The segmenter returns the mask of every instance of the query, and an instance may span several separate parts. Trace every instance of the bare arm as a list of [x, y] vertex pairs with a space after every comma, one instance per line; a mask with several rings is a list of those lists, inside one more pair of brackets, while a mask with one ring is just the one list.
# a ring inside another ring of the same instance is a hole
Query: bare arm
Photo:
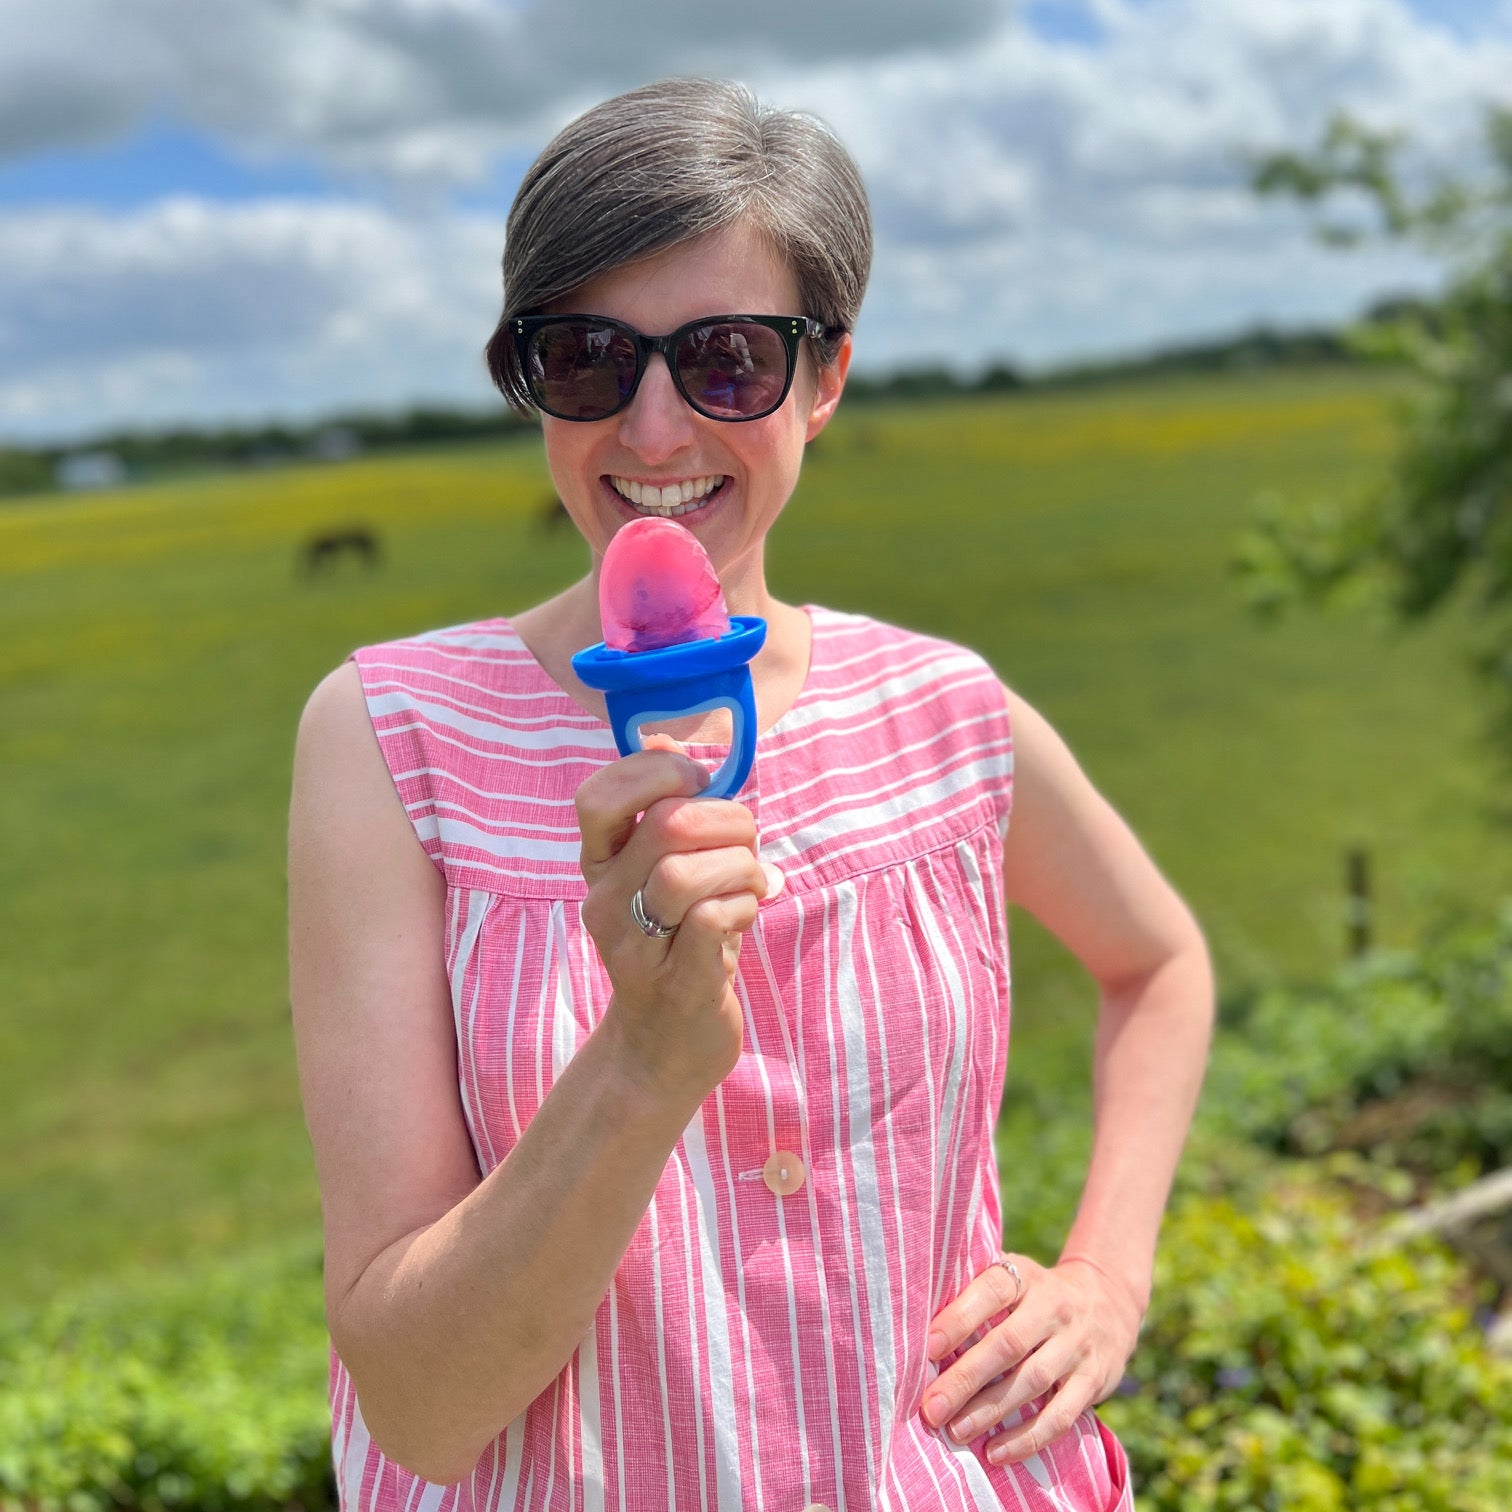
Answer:
[[1193, 917], [1116, 812], [1094, 789], [1064, 744], [1042, 717], [1010, 691], [1008, 696], [1015, 735], [1015, 806], [1004, 850], [1005, 895], [1031, 912], [1071, 949], [1100, 985], [1101, 1001], [1094, 1057], [1094, 1141], [1088, 1175], [1074, 1224], [1057, 1265], [1048, 1269], [1026, 1256], [1016, 1256], [1023, 1287], [998, 1265], [977, 1276], [932, 1322], [940, 1337], [929, 1352], [937, 1359], [1007, 1308], [1012, 1313], [940, 1375], [923, 1406], [928, 1422], [963, 1426], [953, 1436], [966, 1443], [1048, 1391], [1045, 1409], [993, 1438], [988, 1457], [1022, 1460], [1063, 1433], [1087, 1406], [1108, 1396], [1121, 1378], [1148, 1304], [1157, 1232], [1203, 1078], [1213, 1016], [1213, 982], [1205, 943]]
[[1087, 1185], [1061, 1257], [1085, 1259], [1125, 1287], [1142, 1312], [1146, 1308], [1159, 1224], [1202, 1082], [1213, 1016], [1213, 983], [1206, 945], [1189, 911], [1114, 810], [1091, 785], [1060, 738], [1036, 711], [1010, 692], [1016, 751], [1016, 804], [1004, 853], [1006, 896], [1030, 912], [1069, 947], [1100, 985], [1101, 1001], [1094, 1055], [1094, 1141]]
[[[514, 1149], [481, 1181], [458, 1101], [452, 1010], [443, 959], [444, 882], [422, 850], [397, 797], [366, 713], [357, 671], [350, 663], [330, 675], [309, 699], [297, 742], [290, 830], [291, 989], [302, 1092], [320, 1183], [326, 1244], [326, 1309], [332, 1339], [355, 1384], [369, 1432], [388, 1456], [428, 1480], [447, 1483], [465, 1476], [487, 1443], [557, 1376], [588, 1329], [682, 1131], [717, 1076], [702, 1065], [693, 1076], [657, 1077], [614, 1004], [554, 1085]], [[675, 813], [654, 836], [634, 816], [670, 794], [695, 790], [691, 765], [667, 753], [646, 753], [597, 773], [592, 821], [615, 830], [602, 867], [612, 890], [633, 866], [638, 886], [676, 829]], [[703, 941], [695, 918], [677, 938], [687, 954], [701, 943], [722, 964], [725, 926], [739, 928], [726, 898], [708, 897]], [[727, 847], [723, 883], [691, 877], [680, 895], [664, 894], [661, 918], [679, 918], [696, 890], [733, 891]], [[704, 828], [739, 825], [735, 804], [694, 804]], [[640, 831], [639, 850], [616, 870], [608, 862]]]

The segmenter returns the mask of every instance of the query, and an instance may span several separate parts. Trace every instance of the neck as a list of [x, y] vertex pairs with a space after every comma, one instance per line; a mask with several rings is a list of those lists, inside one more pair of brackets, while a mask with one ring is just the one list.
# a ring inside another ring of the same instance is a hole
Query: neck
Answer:
[[783, 608], [771, 595], [766, 584], [764, 569], [764, 554], [760, 545], [729, 566], [719, 579], [729, 613], [733, 615], [755, 615], [770, 620]]

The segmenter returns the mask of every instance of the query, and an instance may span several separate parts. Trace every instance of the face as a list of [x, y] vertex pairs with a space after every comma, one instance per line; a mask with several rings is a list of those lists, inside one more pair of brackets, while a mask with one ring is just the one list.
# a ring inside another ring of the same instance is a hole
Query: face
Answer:
[[[678, 520], [698, 537], [726, 588], [763, 586], [763, 540], [796, 485], [805, 442], [822, 431], [838, 401], [849, 356], [849, 337], [837, 363], [819, 369], [806, 340], [801, 346], [792, 388], [780, 409], [761, 419], [731, 424], [695, 413], [678, 392], [662, 355], [653, 354], [630, 406], [605, 420], [583, 422], [541, 417], [551, 475], [566, 508], [598, 559], [621, 524], [653, 511], [631, 501], [632, 488], [690, 484], [699, 492]], [[594, 279], [545, 313], [595, 313], [619, 319], [645, 334], [661, 335], [700, 317], [725, 313], [803, 315], [793, 273], [759, 234], [737, 225]]]

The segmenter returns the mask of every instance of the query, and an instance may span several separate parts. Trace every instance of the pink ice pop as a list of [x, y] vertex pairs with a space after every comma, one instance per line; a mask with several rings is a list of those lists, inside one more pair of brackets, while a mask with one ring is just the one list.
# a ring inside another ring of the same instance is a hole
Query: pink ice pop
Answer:
[[706, 553], [692, 532], [671, 520], [645, 517], [629, 521], [617, 531], [606, 550], [600, 573], [600, 609], [606, 647], [620, 651], [641, 652], [727, 634], [731, 627], [721, 587]]

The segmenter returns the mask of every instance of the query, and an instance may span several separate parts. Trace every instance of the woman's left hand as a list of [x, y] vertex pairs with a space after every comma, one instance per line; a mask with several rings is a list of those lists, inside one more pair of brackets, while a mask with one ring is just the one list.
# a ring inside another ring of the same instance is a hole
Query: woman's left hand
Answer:
[[964, 1444], [987, 1433], [1020, 1408], [1048, 1393], [1041, 1411], [993, 1437], [987, 1457], [994, 1462], [1019, 1462], [1038, 1452], [1070, 1429], [1081, 1412], [1113, 1394], [1137, 1341], [1143, 1311], [1129, 1291], [1113, 1282], [1090, 1262], [1071, 1257], [1048, 1269], [1021, 1254], [1007, 1255], [1022, 1276], [1022, 1295], [1006, 1266], [992, 1263], [932, 1320], [929, 1358], [938, 1359], [964, 1344], [979, 1329], [1001, 1315], [1008, 1315], [928, 1386], [923, 1405], [924, 1420]]

